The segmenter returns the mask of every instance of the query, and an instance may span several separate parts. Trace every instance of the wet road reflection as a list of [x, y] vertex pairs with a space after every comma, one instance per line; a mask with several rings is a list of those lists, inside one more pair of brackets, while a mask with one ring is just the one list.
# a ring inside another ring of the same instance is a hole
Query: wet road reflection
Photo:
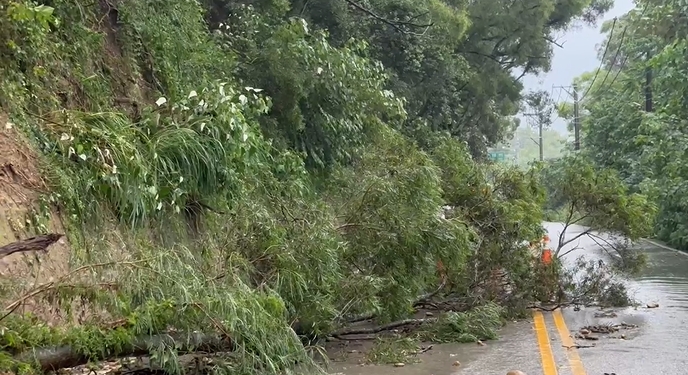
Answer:
[[[657, 243], [642, 241], [638, 246], [648, 255], [648, 264], [641, 274], [628, 282], [631, 295], [642, 304], [636, 308], [629, 308], [616, 311], [617, 317], [601, 318], [594, 315], [601, 309], [585, 309], [576, 312], [571, 309], [564, 310], [565, 318], [570, 329], [575, 332], [583, 326], [626, 323], [638, 325], [637, 329], [627, 331], [622, 335], [601, 335], [600, 340], [595, 342], [595, 347], [578, 350], [588, 374], [616, 373], [620, 375], [649, 374], [674, 374], [678, 375], [688, 373], [685, 367], [688, 362], [688, 294], [688, 254], [681, 253]], [[594, 259], [605, 255], [593, 241], [582, 238], [578, 246], [584, 248], [571, 254], [577, 256], [583, 254], [588, 258]], [[647, 308], [655, 304], [659, 306], [655, 308]]]

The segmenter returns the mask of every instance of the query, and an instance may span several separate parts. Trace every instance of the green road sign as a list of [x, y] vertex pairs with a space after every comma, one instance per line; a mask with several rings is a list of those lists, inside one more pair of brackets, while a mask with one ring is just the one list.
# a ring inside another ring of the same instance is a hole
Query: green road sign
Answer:
[[505, 149], [500, 149], [494, 148], [496, 149], [489, 149], [488, 151], [488, 155], [489, 159], [498, 162], [502, 162], [511, 159], [512, 154], [511, 150]]
[[506, 153], [500, 151], [497, 151], [493, 152], [489, 152], [489, 158], [494, 161], [505, 161], [506, 159]]

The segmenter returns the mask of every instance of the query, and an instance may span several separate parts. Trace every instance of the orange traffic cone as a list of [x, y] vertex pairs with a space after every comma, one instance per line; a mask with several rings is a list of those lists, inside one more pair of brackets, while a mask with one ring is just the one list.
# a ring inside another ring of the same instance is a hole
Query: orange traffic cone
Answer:
[[547, 265], [551, 263], [552, 261], [552, 251], [549, 249], [544, 249], [542, 255], [542, 262]]

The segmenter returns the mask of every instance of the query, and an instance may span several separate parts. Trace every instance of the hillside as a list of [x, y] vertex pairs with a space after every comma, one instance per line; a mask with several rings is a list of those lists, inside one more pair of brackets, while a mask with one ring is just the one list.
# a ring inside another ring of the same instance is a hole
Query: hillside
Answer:
[[[57, 233], [64, 233], [64, 229], [60, 220], [45, 221], [47, 215], [59, 217], [55, 208], [42, 202], [42, 195], [48, 191], [48, 187], [42, 176], [39, 166], [39, 155], [32, 151], [31, 146], [4, 115], [0, 117], [3, 128], [0, 132], [0, 198], [0, 240], [3, 245], [30, 237], [38, 231]], [[0, 258], [0, 271], [3, 277], [12, 280], [30, 273], [29, 279], [45, 282], [53, 275], [67, 272], [69, 265], [69, 248], [67, 242], [63, 239], [51, 247], [50, 253], [42, 257], [41, 274], [34, 274], [31, 267], [26, 267], [25, 263], [34, 261], [25, 254], [14, 254]]]
[[[438, 306], [440, 317], [421, 322], [415, 338], [462, 342], [493, 338], [504, 317], [518, 315], [531, 302], [551, 293], [527, 245], [541, 240], [544, 193], [536, 172], [483, 163], [487, 148], [508, 137], [521, 97], [521, 84], [510, 72], [518, 67], [531, 74], [548, 68], [552, 50], [551, 35], [577, 22], [595, 22], [609, 7], [608, 1], [499, 1], [491, 2], [377, 0], [373, 1], [199, 1], [57, 0], [38, 2], [0, 1], [0, 124], [0, 240], [5, 244], [51, 233], [66, 235], [44, 251], [29, 251], [2, 258], [3, 331], [0, 370], [33, 373], [129, 355], [148, 355], [168, 372], [184, 373], [182, 354], [201, 350], [221, 353], [212, 360], [213, 371], [244, 374], [279, 373], [298, 365], [318, 371], [307, 348], [310, 341], [338, 334], [351, 323], [369, 317], [375, 325], [409, 317], [422, 302]], [[454, 208], [441, 218], [443, 204]]]

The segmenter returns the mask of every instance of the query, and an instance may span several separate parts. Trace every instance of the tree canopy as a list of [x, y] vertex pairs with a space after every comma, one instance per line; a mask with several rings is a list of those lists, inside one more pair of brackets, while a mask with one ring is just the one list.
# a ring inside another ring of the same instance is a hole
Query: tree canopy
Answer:
[[636, 7], [615, 22], [609, 22], [602, 28], [608, 40], [601, 48], [600, 57], [604, 57], [601, 71], [597, 74], [586, 74], [579, 78], [580, 84], [591, 92], [581, 103], [583, 118], [583, 150], [599, 165], [615, 169], [633, 190], [650, 194], [659, 207], [655, 231], [656, 236], [674, 246], [684, 249], [688, 248], [688, 223], [682, 197], [686, 194], [686, 154], [685, 129], [686, 109], [685, 96], [686, 84], [685, 41], [686, 29], [680, 21], [686, 14], [686, 5], [676, 1], [651, 2], [638, 0]]
[[210, 17], [211, 24], [218, 25], [224, 15], [231, 15], [248, 4], [259, 7], [260, 11], [304, 18], [316, 28], [327, 30], [329, 43], [337, 47], [345, 46], [352, 38], [367, 41], [369, 57], [382, 63], [389, 80], [385, 87], [405, 99], [406, 120], [395, 126], [406, 134], [412, 134], [420, 126], [426, 126], [435, 131], [444, 131], [468, 143], [474, 156], [483, 156], [488, 146], [493, 146], [514, 131], [513, 115], [517, 113], [521, 101], [522, 76], [549, 70], [553, 49], [557, 47], [555, 34], [570, 27], [576, 22], [595, 23], [610, 7], [613, 1], [605, 0], [554, 1], [550, 0], [477, 2], [427, 0], [423, 1], [382, 0], [366, 2], [346, 1], [300, 1], [288, 2], [210, 2], [217, 7]]

